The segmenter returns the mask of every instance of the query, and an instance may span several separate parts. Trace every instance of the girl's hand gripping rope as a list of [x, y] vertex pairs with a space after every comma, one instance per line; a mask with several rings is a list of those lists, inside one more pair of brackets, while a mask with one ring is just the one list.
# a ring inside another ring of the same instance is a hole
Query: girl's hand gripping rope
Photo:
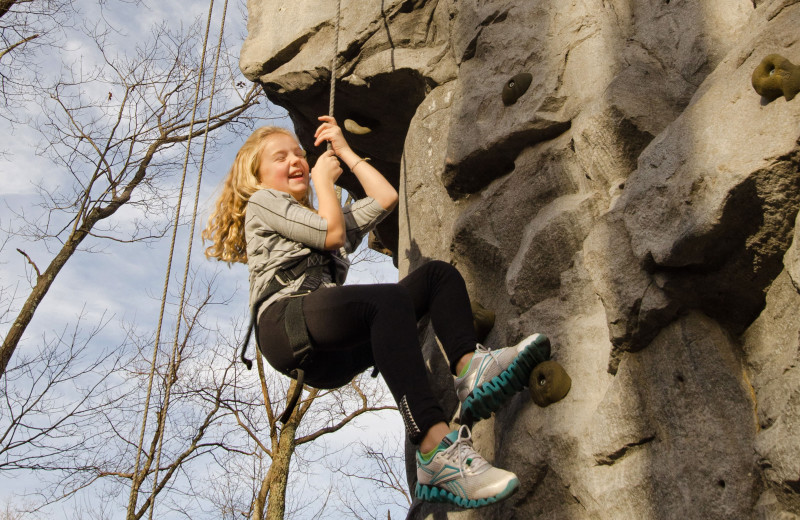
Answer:
[[342, 157], [342, 154], [350, 151], [350, 147], [345, 139], [342, 131], [333, 117], [325, 115], [317, 118], [323, 122], [317, 129], [315, 133], [315, 146], [319, 146], [322, 142], [327, 141], [331, 146], [332, 150], [337, 156]]
[[394, 187], [385, 179], [381, 173], [368, 163], [368, 159], [358, 156], [351, 148], [345, 139], [342, 131], [334, 118], [325, 115], [318, 118], [322, 123], [315, 133], [315, 145], [318, 146], [326, 141], [331, 144], [332, 151], [343, 161], [355, 176], [367, 195], [373, 198], [386, 210], [391, 210], [397, 205], [398, 195]]
[[318, 159], [315, 165], [310, 172], [311, 177], [318, 190], [321, 185], [333, 185], [342, 173], [343, 171], [338, 160], [333, 151], [325, 151]]

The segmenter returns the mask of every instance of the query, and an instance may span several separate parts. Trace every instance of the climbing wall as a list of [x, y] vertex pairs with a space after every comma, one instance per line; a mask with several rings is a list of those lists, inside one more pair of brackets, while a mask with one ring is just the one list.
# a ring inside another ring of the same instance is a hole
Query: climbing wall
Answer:
[[[778, 86], [755, 92], [753, 74], [767, 55], [778, 54], [789, 61], [762, 64], [756, 85], [798, 84], [800, 0], [527, 0], [342, 0], [336, 117], [363, 127], [347, 137], [358, 153], [370, 157], [398, 188], [402, 199], [394, 218], [379, 229], [381, 242], [392, 250], [402, 276], [430, 258], [455, 264], [467, 280], [472, 299], [497, 312], [496, 325], [485, 342], [492, 348], [507, 345], [534, 331], [551, 336], [554, 356], [572, 376], [572, 389], [563, 401], [541, 409], [525, 394], [475, 429], [476, 447], [493, 462], [520, 475], [521, 491], [502, 504], [469, 512], [415, 502], [408, 518], [631, 519], [800, 519], [800, 235], [797, 218], [800, 205], [800, 99]], [[326, 112], [336, 1], [249, 0], [248, 36], [241, 53], [241, 68], [250, 79], [261, 83], [272, 101], [287, 108], [303, 142], [309, 149], [317, 115]], [[435, 340], [428, 329], [421, 335], [446, 406], [452, 409], [455, 399]]]

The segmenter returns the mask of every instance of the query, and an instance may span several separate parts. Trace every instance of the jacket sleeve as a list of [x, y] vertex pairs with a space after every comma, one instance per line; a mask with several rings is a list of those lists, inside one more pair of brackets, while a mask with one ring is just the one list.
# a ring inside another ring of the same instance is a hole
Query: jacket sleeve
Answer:
[[357, 248], [364, 236], [386, 217], [391, 212], [386, 210], [374, 199], [370, 197], [366, 197], [342, 208], [346, 227], [346, 238], [345, 249], [348, 253], [352, 253]]
[[327, 222], [320, 216], [301, 205], [289, 194], [270, 189], [256, 191], [249, 200], [248, 211], [258, 218], [271, 229], [289, 239], [319, 250], [324, 249], [325, 239], [327, 232]]

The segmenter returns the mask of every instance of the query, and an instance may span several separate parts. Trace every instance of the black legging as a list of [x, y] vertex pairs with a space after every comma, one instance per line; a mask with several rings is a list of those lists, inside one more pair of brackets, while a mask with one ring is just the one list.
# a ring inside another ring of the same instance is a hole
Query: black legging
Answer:
[[[418, 443], [430, 427], [441, 421], [447, 422], [440, 404], [428, 384], [427, 373], [418, 338], [417, 321], [429, 313], [434, 330], [446, 353], [453, 373], [457, 362], [464, 355], [474, 351], [477, 344], [465, 282], [458, 271], [447, 262], [433, 261], [423, 265], [396, 284], [355, 285], [321, 288], [304, 297], [303, 311], [313, 347], [312, 358], [303, 365], [307, 382], [313, 386], [329, 387], [345, 385], [352, 377], [373, 365], [381, 372], [401, 411], [411, 442]], [[279, 371], [287, 373], [295, 368], [283, 321], [286, 299], [269, 306], [258, 322], [259, 343], [268, 362]]]

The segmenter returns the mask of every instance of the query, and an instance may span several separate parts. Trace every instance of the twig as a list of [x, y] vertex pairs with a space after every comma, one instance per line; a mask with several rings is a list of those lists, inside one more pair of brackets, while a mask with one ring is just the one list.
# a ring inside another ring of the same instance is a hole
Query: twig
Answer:
[[17, 247], [17, 251], [24, 256], [34, 269], [36, 271], [37, 275], [37, 279], [41, 278], [41, 274], [37, 266], [27, 253], [22, 250], [18, 248]]

